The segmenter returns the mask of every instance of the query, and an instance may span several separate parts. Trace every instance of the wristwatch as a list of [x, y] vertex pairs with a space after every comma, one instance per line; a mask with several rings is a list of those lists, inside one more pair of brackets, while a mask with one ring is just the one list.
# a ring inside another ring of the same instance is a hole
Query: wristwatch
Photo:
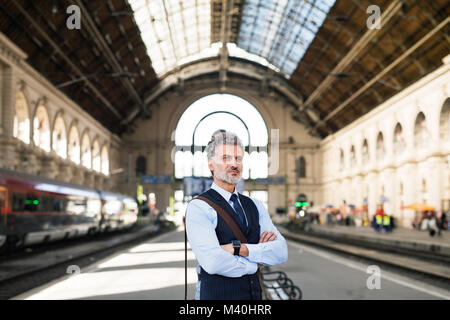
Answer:
[[239, 255], [240, 250], [241, 246], [241, 242], [238, 240], [232, 240], [232, 245], [234, 249], [234, 255]]

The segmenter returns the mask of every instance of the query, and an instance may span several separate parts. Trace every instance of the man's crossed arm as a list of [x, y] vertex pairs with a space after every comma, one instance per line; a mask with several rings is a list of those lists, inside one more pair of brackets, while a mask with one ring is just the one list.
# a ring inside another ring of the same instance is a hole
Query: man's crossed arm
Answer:
[[[260, 243], [262, 243], [276, 240], [277, 236], [274, 232], [270, 232], [264, 231], [261, 235], [259, 242]], [[239, 255], [243, 257], [247, 257], [249, 256], [249, 252], [248, 248], [245, 244], [241, 244], [241, 249], [240, 247]], [[232, 254], [234, 254], [234, 249], [231, 243], [225, 245], [221, 245], [221, 248], [228, 252]]]

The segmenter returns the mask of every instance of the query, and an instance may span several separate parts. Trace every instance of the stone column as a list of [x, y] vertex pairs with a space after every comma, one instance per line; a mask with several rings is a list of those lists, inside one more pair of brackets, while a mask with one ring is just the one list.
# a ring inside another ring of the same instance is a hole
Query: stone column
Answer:
[[95, 181], [94, 174], [91, 170], [86, 170], [84, 174], [84, 180], [83, 185], [90, 188], [94, 188], [95, 187], [94, 185]]
[[1, 90], [0, 95], [1, 99], [0, 103], [2, 104], [0, 117], [1, 125], [0, 133], [4, 136], [9, 137], [13, 137], [14, 118], [15, 112], [15, 93], [16, 73], [14, 68], [10, 66], [0, 64], [1, 66], [1, 84], [0, 88]]
[[79, 165], [76, 165], [71, 168], [72, 170], [72, 180], [71, 182], [78, 185], [84, 185], [85, 169]]
[[428, 204], [436, 207], [436, 210], [442, 210], [441, 205], [442, 205], [441, 201], [442, 187], [441, 180], [441, 176], [445, 171], [445, 162], [443, 157], [434, 157], [427, 160], [427, 165], [429, 166], [429, 170], [430, 176], [429, 175], [427, 190], [428, 188]]
[[56, 179], [58, 174], [58, 170], [59, 168], [58, 163], [56, 159], [56, 154], [53, 152], [49, 153], [46, 153], [40, 156], [41, 166], [40, 175], [51, 179]]
[[95, 173], [94, 176], [94, 187], [97, 189], [103, 190], [104, 182], [103, 184], [104, 180], [103, 175], [102, 175], [99, 173]]
[[68, 160], [60, 160], [58, 166], [58, 173], [56, 178], [61, 181], [68, 182], [69, 184], [72, 180], [73, 174], [73, 170], [71, 162]]
[[16, 143], [15, 139], [13, 137], [13, 129], [15, 110], [15, 81], [16, 77], [14, 68], [8, 65], [0, 64], [0, 120], [0, 164], [2, 167], [14, 170], [17, 164], [17, 158], [15, 149]]

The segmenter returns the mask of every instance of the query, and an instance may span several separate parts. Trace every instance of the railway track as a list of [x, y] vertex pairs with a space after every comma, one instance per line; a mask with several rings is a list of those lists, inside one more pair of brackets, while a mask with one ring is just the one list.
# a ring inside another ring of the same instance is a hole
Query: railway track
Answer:
[[435, 285], [450, 291], [450, 262], [448, 257], [435, 256], [431, 253], [417, 252], [411, 252], [411, 250], [402, 250], [402, 248], [398, 248], [394, 250], [391, 248], [375, 248], [371, 245], [358, 243], [349, 239], [343, 239], [339, 241], [334, 238], [329, 238], [322, 235], [318, 236], [311, 233], [301, 233], [288, 230], [280, 226], [277, 226], [285, 238], [337, 253], [353, 259], [361, 260], [368, 263], [375, 264], [406, 274], [412, 277]]
[[25, 292], [68, 274], [79, 268], [79, 270], [95, 262], [105, 258], [118, 251], [126, 249], [143, 241], [154, 237], [167, 231], [171, 230], [171, 228], [164, 226], [157, 228], [153, 225], [137, 230], [135, 229], [130, 232], [123, 232], [112, 234], [108, 236], [101, 236], [95, 239], [87, 239], [65, 243], [59, 243], [36, 248], [36, 251], [29, 254], [25, 251], [17, 252], [6, 256], [4, 255], [0, 257], [0, 300], [10, 299]]

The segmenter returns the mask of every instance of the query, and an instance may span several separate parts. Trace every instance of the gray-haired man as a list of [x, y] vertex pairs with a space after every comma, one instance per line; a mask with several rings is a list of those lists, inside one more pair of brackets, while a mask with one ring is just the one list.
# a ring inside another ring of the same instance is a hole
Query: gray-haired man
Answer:
[[229, 224], [225, 220], [213, 207], [203, 200], [195, 199], [189, 203], [186, 214], [186, 229], [189, 242], [199, 264], [197, 271], [199, 279], [196, 291], [196, 299], [226, 299], [255, 300], [261, 299], [261, 292], [257, 274], [258, 264], [267, 265], [281, 264], [287, 260], [287, 248], [286, 241], [273, 224], [267, 211], [261, 203], [255, 199], [247, 197], [237, 193], [235, 186], [241, 178], [243, 162], [244, 148], [241, 141], [235, 134], [222, 130], [217, 130], [213, 135], [206, 149], [208, 160], [208, 166], [213, 175], [214, 181], [210, 189], [201, 195], [224, 210], [233, 220], [247, 240], [245, 244], [237, 241], [236, 236]]

